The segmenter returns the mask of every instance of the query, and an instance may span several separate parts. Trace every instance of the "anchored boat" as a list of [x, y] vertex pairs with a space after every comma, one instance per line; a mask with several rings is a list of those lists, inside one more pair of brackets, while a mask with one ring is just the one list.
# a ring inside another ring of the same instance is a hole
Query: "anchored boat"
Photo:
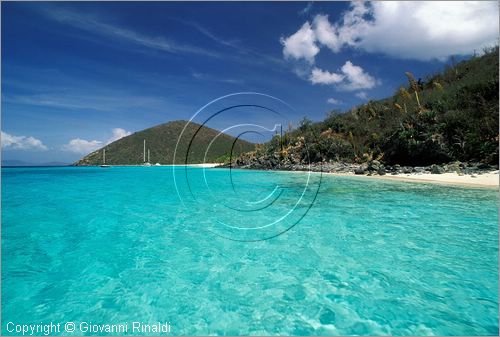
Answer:
[[111, 167], [111, 165], [106, 165], [106, 158], [105, 149], [103, 149], [103, 164], [99, 166], [102, 167]]

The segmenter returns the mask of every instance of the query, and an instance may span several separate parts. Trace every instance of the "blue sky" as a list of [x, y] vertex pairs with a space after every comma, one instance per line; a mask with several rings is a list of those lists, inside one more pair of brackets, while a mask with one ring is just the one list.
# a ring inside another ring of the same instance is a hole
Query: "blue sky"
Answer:
[[465, 58], [498, 40], [498, 6], [496, 2], [458, 3], [379, 2], [375, 3], [325, 2], [237, 2], [184, 3], [164, 2], [61, 2], [2, 2], [2, 158], [35, 162], [61, 161], [72, 162], [89, 152], [129, 133], [172, 120], [188, 119], [202, 106], [218, 97], [232, 93], [248, 91], [269, 94], [285, 101], [295, 110], [292, 122], [305, 115], [314, 120], [322, 120], [328, 111], [335, 109], [345, 111], [368, 100], [390, 96], [405, 80], [404, 71], [411, 71], [419, 78], [441, 70], [450, 57]]

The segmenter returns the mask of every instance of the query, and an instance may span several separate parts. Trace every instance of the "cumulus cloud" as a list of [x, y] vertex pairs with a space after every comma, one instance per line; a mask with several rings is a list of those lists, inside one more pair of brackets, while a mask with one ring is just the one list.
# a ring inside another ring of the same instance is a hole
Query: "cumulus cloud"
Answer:
[[283, 46], [283, 53], [286, 59], [293, 59], [297, 60], [304, 59], [310, 63], [314, 63], [314, 59], [316, 55], [319, 51], [319, 47], [315, 43], [316, 38], [314, 33], [309, 22], [306, 22], [297, 32], [287, 38], [281, 38], [281, 42]]
[[339, 100], [334, 98], [329, 98], [327, 101], [327, 103], [337, 105], [342, 104], [342, 101]]
[[353, 29], [357, 32], [359, 40], [356, 45], [369, 52], [380, 52], [396, 57], [421, 60], [438, 59], [444, 59], [451, 55], [463, 55], [472, 54], [475, 49], [481, 49], [486, 46], [498, 43], [499, 25], [499, 16], [498, 1], [444, 1], [384, 2], [373, 2], [368, 10], [374, 19], [369, 21], [360, 18], [360, 24], [353, 25]]
[[341, 74], [336, 73], [332, 73], [328, 71], [325, 71], [315, 67], [312, 71], [310, 76], [309, 79], [313, 84], [336, 84], [341, 82], [344, 80], [344, 76]]
[[347, 91], [352, 91], [362, 89], [370, 89], [376, 86], [378, 82], [375, 78], [371, 76], [367, 73], [359, 66], [354, 65], [348, 60], [341, 68], [342, 73], [345, 75], [346, 81], [341, 84], [340, 88]]
[[44, 151], [48, 149], [42, 142], [42, 141], [33, 137], [29, 136], [17, 136], [11, 135], [5, 132], [1, 131], [1, 147], [7, 149], [23, 150], [27, 150]]
[[107, 142], [107, 144], [109, 144], [115, 141], [132, 134], [132, 132], [127, 131], [121, 128], [115, 128], [113, 129], [112, 130], [112, 136]]
[[339, 73], [331, 72], [324, 70], [322, 70], [316, 67], [312, 69], [309, 79], [312, 84], [322, 84], [327, 85], [334, 84], [339, 90], [348, 91], [353, 91], [363, 89], [370, 89], [377, 85], [379, 81], [364, 71], [362, 67], [354, 65], [348, 60], [341, 68]]
[[365, 31], [369, 24], [363, 17], [369, 13], [369, 7], [362, 2], [352, 2], [349, 10], [343, 14], [341, 22], [335, 24], [331, 24], [327, 15], [321, 14], [316, 15], [312, 21], [312, 25], [307, 21], [302, 25], [300, 29], [289, 37], [281, 38], [281, 42], [283, 46], [283, 53], [286, 59], [303, 60], [307, 60], [310, 64], [314, 64], [315, 60], [315, 56], [319, 53], [321, 46], [325, 46], [337, 53], [346, 45], [354, 46], [358, 42], [359, 36], [361, 31]]
[[[437, 59], [444, 59], [451, 55], [463, 55], [472, 54], [475, 49], [480, 50], [484, 47], [497, 43], [499, 34], [498, 25], [498, 3], [493, 1], [376, 1], [374, 2], [353, 2], [348, 10], [342, 14], [342, 18], [338, 22], [331, 23], [326, 15], [321, 14], [314, 16], [312, 28], [307, 21], [298, 32], [290, 37], [294, 36], [305, 28], [309, 27], [307, 43], [311, 46], [325, 46], [335, 53], [348, 46], [370, 52], [382, 53], [399, 58], [424, 60]], [[312, 62], [318, 52], [306, 54], [304, 49], [295, 49], [294, 59], [309, 58]]]
[[88, 140], [77, 138], [72, 139], [66, 144], [62, 145], [62, 150], [82, 154], [87, 154], [92, 152], [102, 147], [133, 133], [120, 128], [113, 128], [111, 137], [105, 142], [97, 140]]
[[75, 139], [71, 139], [68, 143], [62, 146], [62, 150], [82, 154], [86, 154], [94, 151], [100, 148], [103, 144], [103, 142], [96, 140], [89, 141], [84, 139], [76, 138]]
[[316, 40], [323, 45], [327, 46], [330, 49], [335, 52], [338, 52], [342, 46], [342, 42], [337, 33], [336, 28], [332, 26], [328, 20], [328, 15], [316, 15], [313, 21], [313, 26]]
[[[329, 22], [327, 15], [316, 15], [311, 26], [309, 22], [304, 23], [302, 27], [295, 33], [287, 38], [282, 38], [281, 42], [283, 46], [283, 53], [286, 59], [291, 59], [296, 61], [295, 71], [301, 78], [306, 78], [313, 84], [335, 85], [339, 90], [352, 91], [360, 89], [371, 89], [379, 82], [366, 72], [359, 66], [353, 65], [349, 60], [344, 64], [339, 72], [332, 72], [314, 67], [315, 61], [315, 57], [319, 52], [320, 48], [317, 46], [326, 46], [334, 52], [339, 52], [343, 45], [355, 42], [354, 34], [351, 30], [344, 28], [341, 30]], [[364, 14], [367, 10], [362, 3], [356, 3], [351, 6], [351, 11], [344, 14], [343, 22], [346, 27], [359, 23], [359, 16]]]

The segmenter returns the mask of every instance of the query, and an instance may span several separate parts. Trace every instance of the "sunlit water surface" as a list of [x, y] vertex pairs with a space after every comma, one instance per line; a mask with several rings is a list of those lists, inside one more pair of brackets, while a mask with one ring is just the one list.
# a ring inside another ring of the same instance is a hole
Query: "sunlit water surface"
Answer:
[[[2, 332], [7, 335], [6, 323], [92, 322], [96, 324], [115, 324], [136, 321], [148, 323], [170, 322], [172, 334], [347, 335], [355, 334], [440, 335], [498, 335], [498, 191], [361, 178], [312, 175], [305, 191], [307, 173], [232, 171], [232, 186], [228, 170], [172, 167], [132, 167], [86, 168], [2, 168]], [[282, 217], [281, 223], [269, 224]]]

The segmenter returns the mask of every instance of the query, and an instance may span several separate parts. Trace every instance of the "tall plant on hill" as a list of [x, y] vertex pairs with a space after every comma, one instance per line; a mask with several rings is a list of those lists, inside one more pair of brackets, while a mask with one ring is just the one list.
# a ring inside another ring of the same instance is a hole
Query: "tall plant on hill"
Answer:
[[421, 106], [419, 96], [418, 94], [419, 90], [419, 86], [412, 73], [410, 72], [406, 72], [405, 75], [407, 76], [410, 86], [410, 87], [414, 92], [417, 103], [419, 110], [421, 110]]
[[405, 104], [409, 101], [411, 101], [411, 96], [409, 92], [402, 86], [399, 90], [399, 96], [400, 96], [403, 103], [404, 111], [405, 115], [406, 114], [408, 113], [407, 108], [407, 104]]

